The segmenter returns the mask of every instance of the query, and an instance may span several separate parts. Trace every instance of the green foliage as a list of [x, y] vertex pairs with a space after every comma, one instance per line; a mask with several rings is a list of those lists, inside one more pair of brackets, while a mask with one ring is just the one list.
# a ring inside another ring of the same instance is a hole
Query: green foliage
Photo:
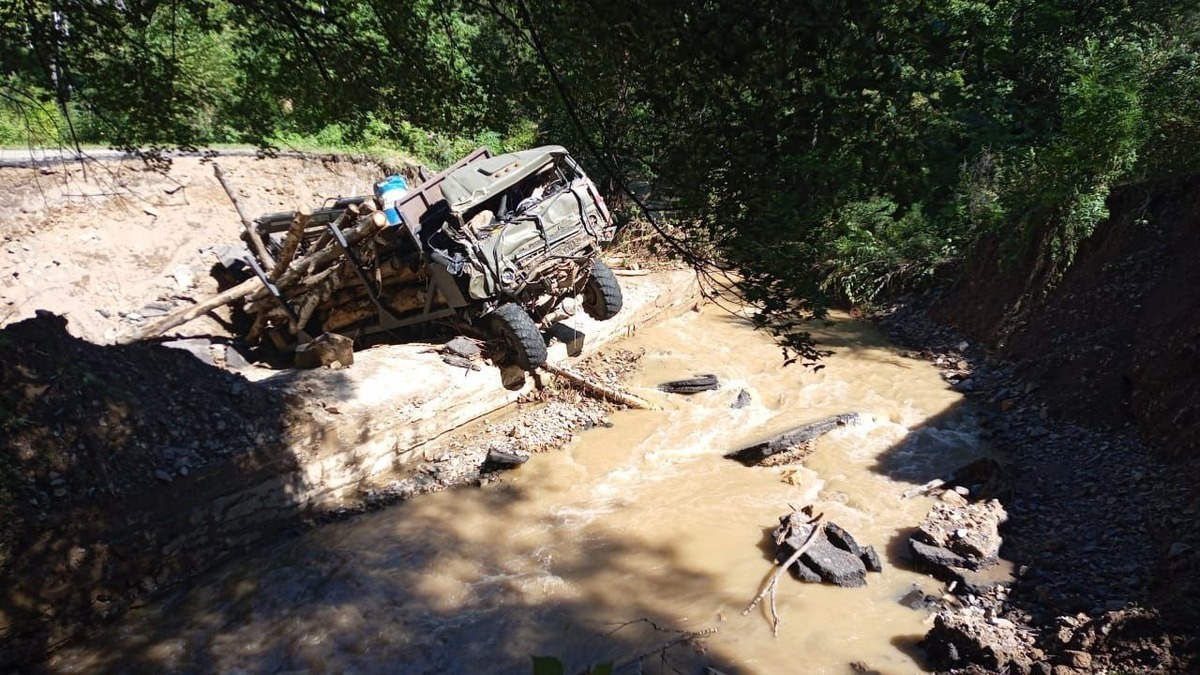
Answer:
[[70, 143], [70, 136], [64, 115], [56, 104], [52, 93], [44, 89], [26, 86], [16, 77], [11, 76], [0, 81], [0, 146], [55, 146]]
[[345, 151], [389, 154], [393, 153], [414, 159], [427, 165], [440, 167], [448, 165], [480, 146], [486, 146], [496, 154], [530, 147], [536, 143], [536, 126], [529, 122], [517, 125], [505, 134], [486, 129], [469, 136], [444, 133], [419, 128], [404, 120], [394, 126], [369, 114], [361, 127], [349, 128], [345, 124], [335, 123], [324, 126], [314, 133], [280, 132], [267, 139], [271, 145], [309, 151]]
[[834, 227], [839, 234], [833, 239], [829, 258], [825, 263], [824, 289], [847, 299], [854, 304], [869, 304], [886, 292], [907, 289], [929, 279], [942, 267], [957, 260], [958, 248], [947, 233], [939, 232], [917, 204], [897, 215], [898, 206], [888, 199], [876, 198], [849, 204], [839, 213]]
[[[565, 666], [560, 660], [554, 657], [542, 656], [533, 656], [533, 675], [565, 675]], [[612, 675], [614, 668], [612, 663], [604, 663], [593, 666], [582, 675]]]

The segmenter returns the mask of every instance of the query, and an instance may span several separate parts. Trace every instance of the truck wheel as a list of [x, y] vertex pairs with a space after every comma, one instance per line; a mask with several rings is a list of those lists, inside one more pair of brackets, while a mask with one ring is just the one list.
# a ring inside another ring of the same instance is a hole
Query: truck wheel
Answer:
[[527, 312], [519, 304], [507, 303], [497, 308], [491, 315], [491, 332], [498, 338], [505, 353], [503, 358], [525, 370], [531, 371], [545, 364], [547, 357], [546, 345], [537, 326]]
[[623, 304], [623, 298], [621, 289], [616, 277], [610, 268], [602, 261], [597, 259], [592, 262], [588, 279], [583, 290], [583, 308], [590, 317], [597, 320], [607, 320], [619, 313]]

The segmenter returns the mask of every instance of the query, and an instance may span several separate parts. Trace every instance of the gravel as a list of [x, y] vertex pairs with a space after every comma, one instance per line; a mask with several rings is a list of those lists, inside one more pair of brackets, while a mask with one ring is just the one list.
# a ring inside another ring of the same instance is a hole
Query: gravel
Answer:
[[[1194, 465], [1170, 464], [1160, 459], [1131, 426], [1087, 426], [1050, 416], [1038, 382], [1018, 379], [1013, 363], [990, 357], [980, 345], [927, 318], [928, 297], [908, 298], [875, 318], [892, 340], [938, 366], [947, 382], [966, 395], [968, 403], [978, 409], [985, 437], [1005, 457], [1015, 481], [1011, 495], [1003, 501], [1010, 518], [1003, 528], [1003, 557], [1017, 564], [1018, 578], [1010, 593], [1001, 589], [986, 597], [968, 596], [967, 609], [983, 611], [1012, 622], [1018, 631], [1035, 635], [1024, 649], [1017, 672], [1051, 672], [1052, 666], [1066, 666], [1080, 672], [1103, 668], [1140, 672], [1172, 672], [1197, 662], [1200, 597], [1196, 583], [1197, 505]], [[1077, 656], [1065, 653], [1078, 631], [1061, 631], [1067, 616], [1073, 629], [1103, 619], [1115, 623], [1136, 619], [1151, 624], [1135, 638], [1094, 643], [1085, 669]], [[946, 634], [958, 634], [982, 623], [952, 617], [965, 609], [944, 608]], [[936, 663], [943, 668], [998, 667], [991, 658]], [[1147, 670], [1145, 650], [1150, 648], [1157, 663]]]

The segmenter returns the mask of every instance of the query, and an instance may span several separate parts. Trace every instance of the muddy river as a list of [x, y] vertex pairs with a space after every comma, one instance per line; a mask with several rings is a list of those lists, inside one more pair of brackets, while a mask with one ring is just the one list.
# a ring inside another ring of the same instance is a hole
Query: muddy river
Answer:
[[[639, 672], [635, 656], [649, 652], [641, 672], [702, 672], [702, 663], [726, 673], [850, 673], [855, 661], [883, 673], [921, 672], [914, 644], [928, 628], [926, 613], [901, 606], [896, 600], [914, 586], [936, 593], [941, 585], [904, 567], [903, 540], [930, 507], [928, 498], [901, 500], [900, 493], [982, 453], [975, 421], [930, 364], [903, 357], [871, 326], [842, 316], [814, 327], [814, 333], [836, 353], [818, 373], [782, 365], [780, 348], [741, 319], [710, 307], [639, 331], [621, 346], [646, 352], [630, 389], [660, 403], [665, 410], [616, 412], [612, 427], [589, 430], [564, 450], [534, 457], [499, 483], [427, 496], [342, 523], [325, 526], [242, 559], [132, 613], [103, 635], [59, 653], [49, 666], [58, 672], [165, 672], [532, 673], [531, 655], [557, 655], [570, 673], [585, 672], [591, 663], [618, 662], [625, 672]], [[773, 637], [765, 611], [742, 612], [772, 568], [767, 540], [780, 515], [808, 503], [884, 554], [884, 573], [870, 574], [865, 588], [844, 589], [783, 579], [779, 591], [780, 634]], [[721, 456], [742, 444], [829, 414], [862, 412], [864, 423], [835, 431], [819, 441], [803, 467], [746, 468]], [[654, 384], [703, 372], [719, 374], [723, 388], [691, 396], [661, 394]], [[684, 631], [716, 629], [699, 652], [683, 645], [655, 655], [655, 648]], [[742, 388], [753, 396], [749, 407], [730, 408]]]

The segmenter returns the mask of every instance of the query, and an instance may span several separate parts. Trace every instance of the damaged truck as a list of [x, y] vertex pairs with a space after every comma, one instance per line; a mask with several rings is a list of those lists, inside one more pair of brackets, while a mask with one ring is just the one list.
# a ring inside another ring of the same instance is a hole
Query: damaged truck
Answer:
[[266, 341], [286, 352], [324, 332], [358, 338], [430, 322], [442, 322], [489, 339], [494, 360], [531, 371], [545, 363], [547, 352], [542, 330], [580, 310], [596, 320], [608, 320], [622, 309], [622, 291], [614, 274], [600, 258], [601, 247], [615, 235], [612, 217], [593, 182], [563, 147], [553, 145], [495, 156], [482, 148], [409, 190], [398, 175], [378, 184], [374, 195], [346, 198], [311, 212], [275, 213], [256, 218], [245, 234], [252, 256], [248, 266], [261, 283], [242, 305], [252, 324], [245, 336], [251, 344]]

